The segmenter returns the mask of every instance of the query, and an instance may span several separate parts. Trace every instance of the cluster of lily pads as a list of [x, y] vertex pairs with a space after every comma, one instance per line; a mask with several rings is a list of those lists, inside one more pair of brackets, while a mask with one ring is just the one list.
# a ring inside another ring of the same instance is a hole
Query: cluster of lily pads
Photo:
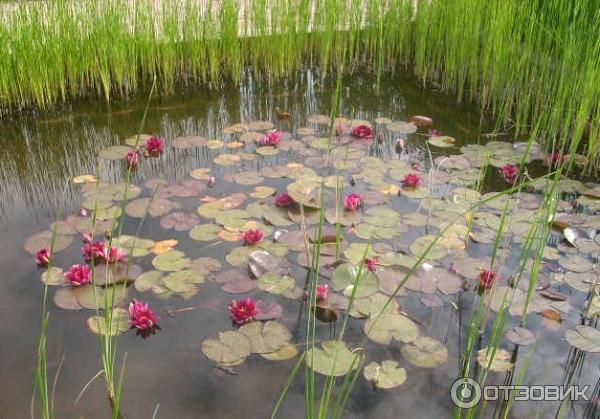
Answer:
[[[179, 238], [163, 241], [125, 235], [111, 238], [111, 245], [122, 254], [117, 263], [91, 264], [90, 280], [76, 286], [58, 265], [42, 273], [44, 283], [57, 287], [53, 301], [64, 309], [103, 309], [103, 296], [112, 292], [114, 333], [159, 321], [144, 303], [132, 300], [129, 312], [123, 308], [132, 287], [140, 294], [151, 292], [155, 297], [192, 299], [205, 281], [217, 282], [225, 293], [242, 297], [227, 305], [234, 327], [202, 342], [202, 352], [212, 361], [228, 368], [240, 364], [252, 353], [271, 360], [291, 359], [299, 353], [286, 326], [278, 321], [283, 309], [279, 303], [264, 303], [247, 296], [251, 293], [265, 293], [281, 299], [299, 301], [308, 298], [304, 283], [293, 276], [293, 266], [309, 268], [318, 245], [320, 277], [313, 305], [322, 321], [334, 321], [344, 312], [362, 323], [366, 338], [378, 345], [398, 344], [404, 360], [421, 368], [435, 368], [445, 363], [449, 353], [441, 341], [425, 334], [411, 316], [400, 309], [401, 298], [416, 297], [428, 308], [451, 302], [454, 295], [473, 290], [497, 313], [508, 300], [510, 315], [536, 312], [548, 319], [560, 319], [573, 308], [563, 287], [588, 294], [591, 300], [585, 316], [590, 319], [600, 315], [596, 261], [600, 248], [600, 236], [594, 236], [600, 222], [600, 186], [567, 178], [558, 181], [558, 192], [569, 198], [558, 202], [558, 212], [552, 221], [560, 242], [545, 249], [536, 291], [529, 300], [526, 294], [533, 267], [528, 266], [520, 282], [513, 281], [514, 267], [508, 263], [492, 265], [491, 248], [502, 228], [502, 240], [516, 253], [535, 220], [548, 180], [537, 181], [519, 194], [496, 196], [493, 192], [482, 194], [476, 187], [483, 167], [492, 165], [510, 186], [525, 172], [519, 166], [528, 144], [494, 141], [455, 148], [455, 140], [436, 131], [424, 131], [431, 122], [427, 117], [415, 117], [409, 122], [379, 118], [372, 122], [335, 118], [333, 134], [329, 134], [330, 117], [312, 114], [305, 125], [290, 132], [275, 130], [275, 124], [264, 120], [225, 127], [219, 140], [193, 136], [169, 139], [153, 154], [151, 136], [135, 136], [100, 152], [100, 159], [133, 167], [132, 154], [141, 138], [149, 155], [160, 161], [161, 155], [205, 148], [211, 155], [215, 166], [195, 168], [182, 182], [171, 183], [162, 178], [144, 178], [141, 170], [135, 175], [138, 185], [106, 182], [88, 174], [77, 177], [82, 196], [81, 210], [28, 239], [24, 249], [37, 256], [43, 265], [71, 246], [76, 235], [110, 233], [115, 220], [127, 216], [134, 220], [157, 219], [161, 227]], [[343, 375], [357, 366], [353, 344], [326, 340], [306, 353], [306, 362], [321, 374]], [[380, 388], [392, 388], [406, 381], [406, 372], [395, 359], [368, 362], [363, 375]], [[584, 351], [600, 352], [600, 331], [581, 324], [564, 335], [570, 344]], [[495, 350], [493, 360], [485, 347], [479, 353], [479, 364], [496, 372], [513, 368], [507, 350]], [[176, 247], [182, 240], [198, 249], [222, 245], [227, 251], [223, 261], [204, 256], [192, 259]], [[516, 327], [505, 336], [509, 342], [524, 345], [534, 342], [534, 332]], [[432, 147], [433, 165], [411, 159], [410, 148]], [[381, 159], [375, 151], [386, 141], [396, 141], [397, 156]], [[524, 163], [536, 160], [553, 162], [553, 157], [534, 145]], [[107, 332], [101, 316], [92, 316], [88, 323], [95, 333]], [[319, 238], [316, 233], [322, 209], [326, 225]], [[239, 185], [239, 191], [224, 194], [220, 185]], [[502, 213], [508, 211], [508, 225], [503, 225]], [[251, 168], [260, 161], [260, 170]], [[577, 209], [571, 202], [577, 196]]]

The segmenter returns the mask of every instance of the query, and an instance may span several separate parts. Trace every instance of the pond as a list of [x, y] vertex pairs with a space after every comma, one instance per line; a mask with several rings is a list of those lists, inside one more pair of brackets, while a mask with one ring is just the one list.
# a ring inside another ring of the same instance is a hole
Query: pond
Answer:
[[[101, 340], [92, 331], [100, 297], [115, 289], [115, 306], [127, 308], [133, 298], [147, 303], [158, 314], [160, 329], [149, 335], [129, 330], [126, 312], [119, 328], [117, 365], [127, 353], [121, 411], [124, 418], [269, 417], [307, 340], [307, 250], [320, 249], [320, 285], [328, 285], [327, 295], [311, 296], [317, 301], [316, 346], [308, 355], [318, 373], [328, 369], [332, 360], [320, 348], [341, 334], [349, 300], [353, 305], [343, 339], [349, 349], [364, 348], [364, 362], [343, 417], [451, 417], [455, 409], [449, 390], [461, 371], [470, 322], [483, 299], [488, 323], [474, 350], [483, 352], [493, 335], [492, 324], [507, 295], [506, 336], [500, 342], [493, 363], [471, 363], [477, 374], [489, 367], [486, 384], [500, 384], [526, 367], [524, 384], [589, 384], [588, 396], [598, 389], [600, 343], [594, 326], [600, 312], [595, 265], [600, 247], [594, 233], [600, 226], [600, 184], [565, 178], [558, 183], [559, 200], [544, 202], [545, 181], [531, 181], [552, 169], [552, 157], [534, 145], [526, 159], [527, 174], [509, 173], [527, 151], [525, 140], [498, 131], [476, 111], [434, 91], [425, 91], [401, 75], [384, 80], [378, 90], [372, 75], [360, 74], [342, 80], [340, 115], [331, 128], [329, 116], [336, 93], [336, 80], [306, 69], [284, 82], [264, 83], [247, 74], [239, 85], [225, 84], [213, 90], [183, 89], [168, 97], [151, 98], [145, 120], [145, 96], [109, 105], [101, 101], [79, 100], [54, 113], [30, 113], [0, 121], [3, 153], [0, 157], [0, 264], [5, 272], [0, 283], [0, 418], [29, 416], [46, 279], [48, 285], [48, 365], [51, 382], [60, 370], [54, 392], [55, 417], [110, 418], [110, 406], [102, 377], [86, 385], [102, 369]], [[94, 266], [94, 284], [78, 285], [63, 275], [73, 264], [82, 264], [82, 235], [94, 229], [95, 241], [106, 240], [129, 254], [122, 263]], [[511, 417], [564, 415], [574, 417], [596, 414], [587, 402], [515, 401]], [[281, 407], [279, 417], [304, 418], [304, 371], [302, 367]], [[259, 302], [254, 322], [232, 326], [229, 303], [247, 297]], [[143, 147], [152, 135], [164, 139], [164, 152], [143, 151], [131, 172], [123, 157], [137, 143]], [[37, 268], [34, 254], [46, 246], [54, 247], [51, 269]], [[552, 204], [558, 206], [551, 231], [542, 234], [547, 222], [536, 222]], [[495, 196], [495, 192], [510, 188], [515, 175], [528, 184], [518, 194]], [[345, 347], [335, 370], [343, 374], [353, 367]], [[314, 242], [322, 202], [325, 225], [318, 247]], [[544, 252], [540, 265], [523, 256], [524, 250]], [[530, 299], [526, 299], [532, 271], [539, 274]], [[499, 403], [490, 402], [482, 416], [492, 417]], [[522, 312], [527, 311], [527, 323], [519, 330]], [[123, 209], [122, 227], [113, 228]], [[418, 261], [416, 273], [403, 280]], [[362, 282], [352, 286], [358, 271]], [[122, 187], [129, 176], [132, 187]]]

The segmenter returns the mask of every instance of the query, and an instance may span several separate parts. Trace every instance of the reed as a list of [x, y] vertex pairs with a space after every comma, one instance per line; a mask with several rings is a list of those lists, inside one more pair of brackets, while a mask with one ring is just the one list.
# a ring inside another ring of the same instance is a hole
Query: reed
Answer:
[[529, 132], [532, 125], [541, 124], [536, 137], [549, 148], [567, 151], [571, 141], [585, 143], [575, 150], [585, 155], [584, 164], [590, 172], [600, 164], [600, 33], [600, 11], [593, 2], [565, 2], [553, 0], [475, 2], [471, 0], [443, 1], [383, 0], [274, 0], [205, 2], [197, 0], [105, 0], [94, 2], [48, 0], [44, 2], [18, 2], [1, 4], [0, 9], [0, 107], [3, 112], [32, 107], [45, 108], [73, 97], [94, 95], [109, 101], [147, 88], [156, 76], [160, 93], [170, 93], [176, 85], [206, 84], [216, 86], [227, 80], [238, 81], [246, 66], [265, 79], [282, 78], [303, 67], [317, 65], [326, 71], [343, 67], [346, 73], [361, 70], [376, 71], [379, 79], [387, 72], [412, 71], [425, 84], [433, 82], [445, 91], [454, 92], [459, 100], [475, 101], [483, 109], [496, 115], [498, 122], [519, 134]]

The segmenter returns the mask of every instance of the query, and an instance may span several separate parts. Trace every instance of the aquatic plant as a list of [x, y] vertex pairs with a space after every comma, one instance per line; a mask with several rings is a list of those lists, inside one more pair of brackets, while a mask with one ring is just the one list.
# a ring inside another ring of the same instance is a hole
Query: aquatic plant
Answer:
[[365, 265], [369, 271], [373, 272], [377, 271], [378, 265], [379, 267], [379, 262], [378, 257], [374, 256], [365, 259]]
[[419, 174], [415, 173], [408, 173], [404, 178], [402, 182], [403, 186], [406, 188], [414, 188], [420, 187], [423, 181], [422, 178]]
[[146, 140], [145, 145], [145, 151], [148, 156], [156, 158], [161, 156], [163, 154], [165, 145], [164, 139], [156, 136], [151, 136]]
[[147, 303], [133, 299], [130, 303], [128, 308], [129, 318], [129, 323], [131, 328], [136, 329], [136, 333], [140, 335], [144, 338], [152, 334], [155, 334], [156, 330], [160, 329], [159, 323], [159, 318], [149, 306]]
[[235, 300], [230, 303], [228, 307], [229, 312], [232, 319], [237, 325], [241, 325], [249, 322], [253, 320], [260, 314], [260, 310], [254, 300], [250, 298], [245, 298], [247, 299]]
[[373, 138], [373, 134], [372, 129], [371, 127], [367, 125], [361, 124], [362, 125], [357, 125], [352, 128], [352, 135], [358, 138], [363, 139], [371, 139]]
[[92, 281], [92, 269], [88, 265], [84, 264], [77, 264], [71, 266], [68, 271], [65, 272], [64, 276], [68, 283], [76, 287], [88, 284]]
[[275, 204], [279, 207], [289, 207], [295, 204], [295, 202], [291, 196], [286, 192], [285, 192], [276, 196], [275, 200]]
[[360, 194], [356, 193], [351, 193], [345, 197], [344, 202], [344, 208], [348, 211], [354, 211], [363, 206], [363, 202], [364, 202], [363, 198]]
[[324, 301], [326, 300], [328, 296], [329, 288], [328, 284], [318, 284], [316, 290], [316, 295], [317, 301]]
[[49, 267], [48, 266], [52, 259], [51, 253], [49, 247], [44, 247], [37, 252], [35, 256], [36, 263], [38, 267], [43, 268]]
[[243, 239], [245, 244], [251, 246], [255, 246], [259, 244], [263, 241], [264, 235], [264, 233], [259, 229], [249, 229], [243, 233]]
[[273, 131], [264, 136], [259, 140], [259, 144], [265, 146], [272, 146], [276, 147], [279, 143], [281, 140], [282, 136], [281, 132]]

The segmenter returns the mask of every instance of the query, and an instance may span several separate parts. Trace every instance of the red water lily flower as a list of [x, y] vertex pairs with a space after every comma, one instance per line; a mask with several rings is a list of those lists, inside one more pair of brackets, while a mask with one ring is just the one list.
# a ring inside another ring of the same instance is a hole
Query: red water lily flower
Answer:
[[139, 151], [135, 150], [131, 150], [133, 151], [128, 151], [125, 156], [125, 160], [129, 168], [132, 169], [136, 168], [139, 163], [140, 159]]
[[490, 269], [485, 269], [479, 272], [478, 279], [480, 287], [484, 289], [488, 289], [492, 287], [496, 280], [498, 276], [497, 272], [494, 271]]
[[415, 173], [408, 173], [404, 178], [403, 182], [402, 182], [404, 187], [407, 188], [415, 188], [419, 187], [422, 183], [422, 179], [421, 176]]
[[428, 132], [428, 136], [441, 136], [442, 134], [442, 132], [436, 129], [429, 129]]
[[109, 263], [113, 263], [122, 262], [126, 259], [127, 253], [123, 250], [116, 247], [111, 247], [106, 253], [106, 262]]
[[286, 192], [279, 194], [275, 199], [275, 204], [280, 207], [289, 207], [295, 204], [295, 203], [294, 199], [287, 193]]
[[282, 138], [282, 133], [275, 131], [269, 133], [260, 139], [259, 144], [265, 146], [272, 146], [276, 147], [278, 145]]
[[375, 256], [374, 256], [370, 258], [365, 258], [365, 265], [369, 271], [374, 272], [376, 271], [379, 265], [378, 262], [378, 258]]
[[372, 139], [373, 137], [373, 132], [371, 127], [367, 125], [361, 124], [362, 125], [357, 125], [352, 128], [352, 135], [358, 138], [363, 139]]
[[250, 298], [246, 298], [231, 302], [228, 307], [230, 314], [230, 316], [235, 324], [240, 325], [250, 322], [256, 318], [260, 314], [260, 310], [257, 305], [255, 300]]
[[106, 254], [105, 243], [102, 241], [93, 241], [90, 237], [86, 237], [84, 234], [84, 245], [81, 249], [83, 256], [84, 260], [89, 263], [91, 262], [95, 263], [99, 263], [106, 260]]
[[207, 183], [209, 188], [210, 188], [214, 187], [216, 180], [215, 176], [212, 176], [212, 175], [208, 177], [208, 181]]
[[92, 276], [92, 269], [88, 265], [84, 264], [77, 264], [70, 267], [68, 271], [63, 274], [68, 283], [74, 286], [80, 286], [85, 285], [91, 282]]
[[39, 250], [36, 254], [35, 256], [36, 262], [38, 267], [44, 268], [47, 267], [51, 260], [51, 253], [49, 248], [47, 247], [43, 247], [45, 248]]
[[147, 154], [152, 157], [160, 157], [164, 151], [165, 143], [163, 139], [156, 136], [152, 136], [146, 140], [145, 147]]
[[554, 151], [548, 155], [547, 160], [547, 165], [551, 167], [551, 168], [555, 168], [560, 164], [565, 162], [567, 158], [567, 157], [556, 151]]
[[161, 330], [158, 323], [159, 318], [149, 306], [148, 304], [134, 299], [130, 302], [129, 309], [129, 323], [131, 328], [137, 329], [137, 334], [145, 338], [152, 334], [154, 334], [157, 329]]
[[246, 231], [245, 231], [243, 235], [244, 242], [246, 245], [250, 245], [252, 246], [257, 245], [261, 243], [264, 237], [264, 236], [263, 232], [259, 229], [250, 229]]
[[510, 185], [514, 185], [516, 182], [519, 172], [519, 167], [515, 165], [507, 164], [505, 164], [505, 165], [501, 167], [500, 172], [502, 176], [506, 183]]
[[345, 209], [349, 211], [353, 211], [357, 209], [362, 206], [364, 202], [363, 198], [360, 194], [356, 193], [352, 193], [345, 197], [344, 204]]
[[316, 297], [317, 301], [323, 301], [327, 299], [328, 295], [328, 284], [321, 284], [316, 286]]

